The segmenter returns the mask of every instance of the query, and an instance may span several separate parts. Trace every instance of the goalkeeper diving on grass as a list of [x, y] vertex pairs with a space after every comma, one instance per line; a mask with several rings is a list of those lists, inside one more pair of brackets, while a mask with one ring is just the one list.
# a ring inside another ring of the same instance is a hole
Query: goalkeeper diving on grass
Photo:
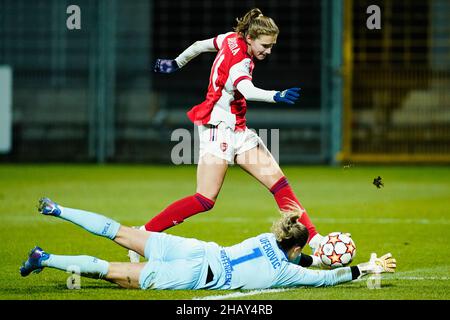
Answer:
[[36, 273], [47, 267], [67, 272], [77, 266], [81, 276], [105, 280], [130, 289], [182, 289], [186, 290], [201, 289], [258, 289], [303, 286], [331, 286], [354, 280], [368, 274], [388, 272], [395, 272], [396, 260], [388, 253], [378, 259], [374, 253], [368, 262], [349, 267], [344, 267], [332, 270], [314, 270], [306, 268], [314, 263], [307, 255], [302, 255], [302, 250], [306, 244], [309, 236], [308, 229], [298, 221], [302, 213], [299, 208], [292, 206], [290, 211], [281, 211], [282, 217], [272, 225], [272, 233], [264, 233], [245, 240], [233, 246], [223, 247], [215, 243], [161, 233], [144, 231], [125, 226], [105, 216], [95, 213], [61, 206], [46, 197], [39, 200], [38, 211], [45, 216], [53, 216], [74, 223], [92, 234], [107, 238], [128, 249], [133, 250], [148, 259], [147, 263], [109, 262], [95, 257], [84, 255], [73, 256], [48, 253], [38, 246], [32, 249], [27, 259], [20, 269], [20, 274], [24, 277], [32, 273]]

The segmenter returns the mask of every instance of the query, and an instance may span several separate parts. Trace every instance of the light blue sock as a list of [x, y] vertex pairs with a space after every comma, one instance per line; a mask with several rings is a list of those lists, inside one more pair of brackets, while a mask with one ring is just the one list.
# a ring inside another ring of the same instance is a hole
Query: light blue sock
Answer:
[[58, 255], [50, 254], [48, 259], [42, 261], [41, 266], [54, 268], [68, 272], [74, 272], [83, 276], [97, 279], [101, 279], [105, 277], [108, 272], [109, 266], [109, 262], [90, 256], [83, 255], [77, 256], [70, 256]]
[[109, 238], [110, 240], [114, 239], [120, 227], [119, 223], [113, 220], [102, 215], [86, 211], [75, 209], [67, 208], [60, 206], [61, 211], [60, 218], [64, 219], [80, 226], [86, 230], [96, 235]]

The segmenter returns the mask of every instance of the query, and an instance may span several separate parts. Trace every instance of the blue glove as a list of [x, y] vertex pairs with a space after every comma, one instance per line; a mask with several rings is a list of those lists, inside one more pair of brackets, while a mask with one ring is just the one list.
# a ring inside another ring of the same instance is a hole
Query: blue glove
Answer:
[[274, 101], [278, 103], [282, 102], [290, 104], [294, 104], [297, 99], [299, 98], [300, 94], [299, 95], [300, 88], [291, 88], [286, 90], [277, 92], [274, 96]]
[[153, 72], [164, 73], [172, 73], [178, 70], [180, 68], [179, 67], [175, 60], [167, 59], [156, 59], [153, 70], [155, 71]]

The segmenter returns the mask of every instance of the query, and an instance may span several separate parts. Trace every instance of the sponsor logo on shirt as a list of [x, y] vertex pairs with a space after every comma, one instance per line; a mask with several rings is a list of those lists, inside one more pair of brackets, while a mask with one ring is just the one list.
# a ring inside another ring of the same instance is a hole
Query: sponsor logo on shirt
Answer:
[[249, 73], [251, 73], [251, 69], [250, 71], [251, 67], [250, 66], [251, 60], [249, 59], [244, 62], [244, 66]]
[[220, 145], [220, 147], [223, 153], [224, 152], [227, 150], [228, 144], [226, 142], [222, 142]]

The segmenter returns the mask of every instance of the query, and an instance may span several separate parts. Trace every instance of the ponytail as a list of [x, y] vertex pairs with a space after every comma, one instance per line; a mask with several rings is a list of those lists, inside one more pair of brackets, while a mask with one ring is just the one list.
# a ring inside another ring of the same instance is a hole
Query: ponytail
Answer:
[[279, 30], [277, 26], [273, 20], [269, 17], [263, 15], [260, 9], [254, 8], [247, 12], [244, 16], [240, 18], [236, 18], [237, 25], [233, 30], [238, 33], [244, 37], [249, 35], [251, 39], [256, 39], [262, 35], [271, 35], [276, 36], [279, 34]]
[[293, 204], [285, 211], [280, 212], [282, 216], [279, 220], [274, 223], [272, 227], [272, 232], [275, 236], [278, 244], [286, 253], [290, 249], [295, 246], [299, 246], [303, 248], [306, 244], [309, 237], [309, 233], [307, 228], [297, 220], [301, 217], [302, 212], [300, 206]]

